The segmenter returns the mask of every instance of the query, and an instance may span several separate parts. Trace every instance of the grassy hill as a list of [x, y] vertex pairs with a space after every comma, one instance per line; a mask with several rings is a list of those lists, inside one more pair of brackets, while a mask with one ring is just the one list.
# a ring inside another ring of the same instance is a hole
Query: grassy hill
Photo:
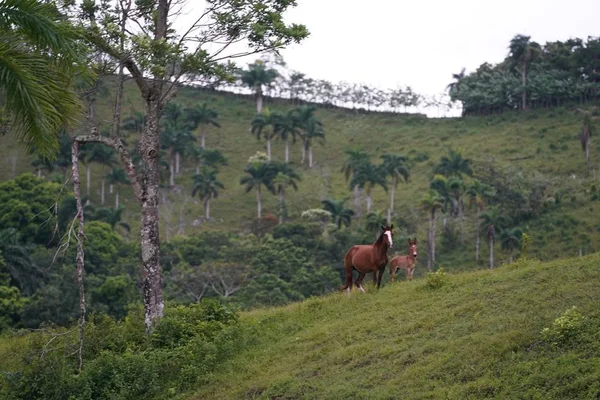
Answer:
[[[529, 399], [597, 399], [600, 394], [600, 314], [597, 307], [600, 301], [600, 254], [551, 262], [521, 261], [498, 269], [433, 277], [388, 285], [379, 291], [371, 290], [365, 294], [353, 292], [350, 298], [338, 293], [275, 309], [258, 310], [242, 315], [243, 323], [254, 326], [255, 334], [250, 345], [212, 374], [205, 377], [207, 384], [189, 399], [456, 399], [516, 398]], [[568, 312], [575, 305], [576, 312]]]
[[[447, 119], [427, 119], [422, 116], [364, 113], [343, 109], [318, 109], [317, 116], [325, 123], [326, 145], [316, 145], [314, 149], [316, 165], [312, 170], [301, 166], [302, 181], [297, 192], [289, 191], [288, 206], [291, 220], [298, 220], [302, 210], [321, 207], [320, 201], [326, 198], [348, 198], [347, 206], [351, 206], [351, 194], [340, 170], [346, 157], [344, 150], [355, 147], [363, 148], [377, 163], [384, 152], [403, 153], [412, 159], [411, 180], [409, 184], [401, 184], [396, 193], [396, 211], [399, 216], [417, 220], [416, 232], [406, 232], [423, 239], [427, 237], [426, 215], [419, 209], [419, 202], [426, 192], [433, 167], [449, 149], [462, 149], [464, 156], [473, 160], [476, 168], [484, 163], [491, 163], [498, 168], [518, 168], [549, 182], [544, 196], [552, 196], [561, 188], [567, 193], [568, 205], [526, 225], [523, 229], [533, 237], [532, 254], [544, 259], [574, 255], [581, 248], [585, 254], [600, 250], [599, 220], [595, 217], [598, 205], [589, 201], [584, 188], [596, 179], [585, 177], [585, 158], [578, 141], [581, 118], [568, 109], [557, 108], [521, 113], [508, 113], [496, 116]], [[242, 231], [257, 214], [254, 193], [246, 194], [239, 181], [248, 158], [258, 150], [264, 150], [265, 144], [249, 134], [248, 127], [256, 109], [251, 98], [184, 87], [174, 100], [188, 106], [206, 101], [218, 111], [221, 129], [212, 128], [208, 134], [207, 147], [220, 149], [229, 159], [229, 165], [222, 168], [219, 177], [226, 187], [210, 205], [214, 221], [198, 224], [191, 223], [202, 216], [202, 205], [190, 198], [194, 165], [187, 163], [175, 182], [183, 188], [182, 194], [164, 194], [173, 201], [161, 206], [161, 237], [166, 240], [178, 232], [174, 225], [180, 220], [185, 221], [184, 234], [207, 230]], [[0, 153], [6, 164], [0, 170], [0, 179], [6, 179], [24, 171], [32, 171], [28, 159], [8, 135], [1, 139]], [[129, 187], [121, 190], [121, 201], [127, 208], [126, 216], [136, 237], [139, 224], [139, 212]], [[465, 243], [469, 248], [469, 257], [444, 259], [444, 253], [439, 260], [446, 265], [472, 260], [474, 213], [467, 213]], [[144, 111], [139, 95], [132, 83], [128, 82], [125, 95], [125, 116], [131, 110]], [[111, 109], [109, 103], [114, 94], [109, 86], [109, 93], [98, 100], [99, 120], [109, 121]], [[94, 164], [92, 171], [92, 200], [98, 204], [100, 185], [99, 177], [107, 172]], [[390, 197], [380, 188], [375, 188], [373, 210], [385, 211]], [[264, 213], [277, 213], [277, 198], [267, 194], [264, 200]], [[270, 100], [265, 104], [272, 109], [285, 110], [292, 106], [284, 102]], [[282, 161], [284, 152], [283, 143], [275, 142], [273, 146], [273, 157]], [[300, 166], [300, 147], [297, 143], [292, 149], [292, 161]], [[600, 151], [600, 142], [592, 141], [591, 155], [594, 159]], [[107, 193], [107, 204], [113, 204], [113, 197]], [[365, 221], [355, 221], [353, 225], [361, 224]]]

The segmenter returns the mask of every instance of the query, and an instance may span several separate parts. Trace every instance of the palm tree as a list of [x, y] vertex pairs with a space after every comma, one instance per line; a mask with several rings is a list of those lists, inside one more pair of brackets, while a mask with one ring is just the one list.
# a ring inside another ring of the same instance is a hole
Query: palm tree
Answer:
[[332, 222], [340, 229], [342, 225], [349, 227], [351, 223], [352, 216], [354, 215], [354, 211], [350, 209], [345, 208], [344, 203], [344, 199], [338, 200], [331, 199], [327, 199], [322, 201], [323, 209], [331, 213]]
[[386, 225], [386, 218], [381, 210], [376, 211], [368, 213], [366, 216], [365, 230], [374, 233], [376, 237], [378, 237], [379, 231], [382, 226]]
[[305, 146], [305, 151], [309, 151], [308, 152], [309, 169], [313, 167], [313, 148], [312, 144], [314, 139], [321, 139], [321, 143], [323, 144], [325, 135], [322, 124], [316, 117], [309, 120], [303, 125], [304, 133], [303, 137]]
[[382, 157], [383, 161], [382, 165], [382, 169], [386, 175], [391, 177], [390, 207], [388, 208], [387, 217], [387, 225], [391, 225], [391, 219], [394, 208], [394, 196], [397, 183], [401, 180], [407, 182], [410, 175], [410, 169], [407, 165], [407, 159], [405, 156], [394, 154], [384, 154]]
[[460, 89], [460, 84], [461, 86], [462, 81], [465, 77], [465, 68], [462, 68], [459, 74], [452, 74], [452, 78], [456, 81], [447, 85], [446, 88], [448, 91], [451, 98], [452, 98], [457, 94]]
[[[370, 162], [369, 155], [365, 152], [358, 149], [348, 150], [345, 151], [348, 156], [342, 168], [341, 173], [343, 171], [346, 182], [348, 182], [351, 176], [357, 175], [360, 165], [364, 162]], [[350, 187], [353, 190], [355, 214], [359, 219], [361, 215], [360, 204], [360, 187], [356, 184]]]
[[228, 161], [227, 157], [223, 155], [221, 151], [217, 149], [203, 149], [195, 144], [188, 147], [187, 156], [197, 161], [196, 169], [195, 173], [199, 175], [201, 165], [205, 165], [213, 168], [218, 170], [218, 166], [224, 166], [228, 165]]
[[207, 129], [210, 125], [220, 128], [220, 125], [218, 121], [218, 113], [214, 110], [208, 107], [206, 103], [203, 103], [202, 106], [197, 106], [193, 108], [189, 108], [184, 110], [186, 114], [186, 122], [188, 123], [188, 127], [193, 131], [199, 126], [201, 126], [201, 148], [205, 150], [206, 146], [205, 144]]
[[301, 150], [302, 151], [301, 164], [305, 162], [306, 155], [306, 151], [308, 147], [306, 140], [306, 131], [308, 126], [312, 120], [316, 118], [314, 114], [316, 110], [316, 106], [301, 106], [296, 109], [296, 114], [298, 125], [301, 130], [301, 135], [303, 143]]
[[271, 113], [267, 107], [264, 112], [257, 114], [254, 118], [251, 123], [250, 133], [255, 135], [259, 140], [262, 135], [266, 139], [267, 145], [267, 152], [268, 160], [271, 161], [271, 141], [275, 136], [275, 126], [276, 122], [279, 117], [278, 113]]
[[381, 166], [377, 166], [370, 162], [365, 162], [360, 164], [356, 173], [353, 177], [350, 186], [352, 187], [356, 185], [361, 189], [364, 189], [367, 203], [367, 213], [369, 213], [372, 205], [372, 199], [371, 197], [372, 189], [377, 185], [381, 186], [387, 193], [387, 184], [385, 172], [382, 170]]
[[124, 168], [113, 168], [105, 177], [111, 187], [116, 186], [115, 191], [115, 209], [119, 209], [119, 193], [118, 184], [128, 184], [129, 181], [125, 172]]
[[105, 222], [109, 224], [114, 231], [118, 227], [119, 227], [126, 231], [128, 235], [131, 230], [130, 225], [122, 220], [122, 214], [126, 207], [120, 206], [114, 209], [108, 208], [100, 208], [96, 209], [90, 208], [91, 214], [90, 220], [97, 220]]
[[4, 110], [6, 119], [2, 123], [9, 123], [10, 129], [25, 146], [28, 151], [34, 146], [37, 152], [52, 159], [59, 148], [58, 137], [64, 128], [75, 125], [82, 110], [81, 103], [74, 89], [74, 78], [78, 73], [81, 78], [88, 79], [88, 70], [85, 66], [86, 47], [81, 45], [80, 33], [64, 17], [53, 2], [45, 2], [34, 0], [5, 0], [0, 3], [0, 28], [2, 32], [0, 43], [0, 88], [3, 93]]
[[272, 163], [268, 162], [257, 162], [251, 163], [243, 170], [248, 174], [240, 179], [240, 184], [245, 185], [245, 192], [249, 193], [253, 188], [256, 192], [257, 206], [257, 217], [261, 219], [262, 203], [262, 196], [261, 189], [263, 185], [267, 190], [273, 194], [277, 193], [276, 192], [273, 180], [278, 172]]
[[274, 131], [276, 136], [280, 139], [285, 141], [285, 163], [289, 162], [289, 144], [290, 138], [295, 142], [296, 137], [299, 133], [298, 119], [296, 115], [296, 110], [290, 110], [287, 114], [283, 115], [278, 115], [275, 120]]
[[502, 248], [509, 250], [509, 263], [513, 263], [513, 253], [515, 249], [520, 247], [520, 245], [523, 233], [522, 229], [517, 227], [509, 229], [504, 229], [501, 233], [500, 237], [501, 243]]
[[258, 115], [262, 112], [263, 98], [263, 86], [269, 86], [279, 75], [275, 69], [268, 68], [262, 60], [257, 60], [256, 62], [248, 65], [248, 69], [241, 71], [240, 79], [243, 84], [253, 90], [256, 97], [257, 111]]
[[143, 113], [138, 111], [134, 111], [124, 118], [122, 122], [121, 127], [125, 131], [134, 133], [141, 134], [143, 130], [146, 123], [146, 115]]
[[475, 250], [476, 262], [479, 262], [480, 250], [480, 243], [481, 229], [479, 229], [479, 222], [481, 214], [484, 210], [488, 202], [495, 194], [495, 190], [489, 185], [478, 180], [474, 180], [472, 184], [467, 189], [466, 193], [468, 197], [468, 203], [470, 207], [476, 207], [477, 216], [476, 237]]
[[540, 45], [538, 43], [530, 41], [530, 36], [527, 36], [518, 34], [511, 39], [509, 47], [509, 60], [511, 61], [513, 69], [520, 64], [521, 69], [522, 97], [522, 110], [527, 109], [527, 97], [526, 93], [527, 75], [527, 66], [541, 51]]
[[218, 197], [220, 189], [224, 189], [224, 185], [217, 179], [217, 170], [211, 167], [204, 165], [201, 170], [200, 173], [193, 176], [193, 182], [192, 196], [198, 195], [204, 206], [205, 215], [204, 216], [206, 220], [210, 220], [210, 199]]
[[287, 163], [274, 163], [277, 173], [273, 180], [276, 188], [276, 192], [279, 198], [280, 207], [279, 224], [282, 224], [285, 212], [285, 192], [288, 187], [292, 187], [294, 190], [298, 190], [297, 182], [302, 179], [300, 176], [295, 170], [291, 164]]
[[436, 232], [436, 212], [443, 207], [443, 200], [435, 190], [430, 190], [426, 197], [422, 199], [421, 206], [429, 215], [428, 249], [428, 254], [427, 267], [430, 272], [435, 262], [435, 254]]
[[594, 107], [589, 110], [586, 110], [578, 108], [577, 111], [583, 115], [583, 124], [580, 135], [580, 141], [582, 146], [582, 150], [585, 151], [586, 157], [587, 170], [588, 174], [591, 172], [590, 149], [590, 144], [592, 133], [592, 120], [600, 120], [600, 117], [592, 115], [599, 108]]
[[169, 182], [170, 186], [174, 186], [174, 180], [175, 174], [179, 172], [180, 168], [180, 161], [181, 155], [185, 153], [190, 144], [195, 141], [195, 137], [191, 132], [188, 124], [185, 119], [185, 115], [182, 106], [175, 103], [169, 103], [165, 108], [162, 122], [163, 128], [160, 138], [162, 148], [168, 151], [170, 155], [170, 177]]
[[498, 206], [496, 206], [480, 214], [480, 229], [486, 232], [486, 236], [488, 240], [489, 251], [490, 255], [490, 268], [494, 268], [494, 255], [493, 250], [497, 231], [502, 232], [510, 223], [510, 219], [500, 213]]
[[463, 158], [461, 150], [450, 150], [447, 156], [442, 156], [438, 165], [434, 170], [434, 173], [441, 174], [447, 177], [454, 176], [460, 178], [464, 175], [472, 176], [471, 160]]

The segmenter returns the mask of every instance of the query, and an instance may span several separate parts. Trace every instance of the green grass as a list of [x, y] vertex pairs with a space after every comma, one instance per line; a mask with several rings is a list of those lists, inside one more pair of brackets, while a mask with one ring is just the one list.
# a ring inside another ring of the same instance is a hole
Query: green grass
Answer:
[[[319, 109], [317, 113], [325, 125], [326, 141], [324, 146], [317, 144], [314, 150], [315, 168], [300, 167], [303, 177], [297, 192], [291, 191], [288, 196], [290, 220], [299, 220], [302, 211], [309, 208], [319, 208], [321, 199], [346, 197], [351, 207], [351, 194], [340, 170], [345, 158], [344, 150], [353, 147], [361, 147], [371, 155], [374, 161], [380, 162], [380, 156], [386, 152], [402, 153], [411, 157], [426, 155], [428, 159], [413, 163], [410, 184], [400, 184], [396, 192], [396, 211], [399, 215], [418, 214], [421, 222], [413, 234], [426, 239], [427, 221], [418, 204], [426, 192], [433, 167], [450, 148], [462, 149], [464, 156], [472, 159], [475, 164], [491, 161], [500, 166], [516, 166], [552, 179], [548, 195], [561, 188], [569, 188], [591, 182], [585, 175], [585, 158], [577, 138], [582, 120], [569, 109], [558, 108], [493, 116], [446, 119], [428, 119], [424, 117], [375, 113], [366, 114], [342, 109]], [[214, 221], [193, 226], [190, 222], [201, 217], [203, 213], [202, 204], [189, 198], [182, 209], [184, 195], [190, 195], [194, 165], [185, 162], [183, 172], [175, 181], [184, 188], [181, 195], [169, 194], [174, 206], [161, 205], [161, 237], [166, 240], [177, 232], [175, 225], [181, 215], [186, 223], [185, 234], [209, 230], [244, 231], [256, 214], [255, 193], [245, 193], [239, 181], [248, 157], [265, 148], [265, 143], [258, 141], [247, 131], [256, 106], [248, 97], [230, 95], [184, 87], [174, 100], [188, 106], [206, 101], [218, 111], [221, 129], [210, 128], [207, 139], [207, 147], [220, 149], [230, 160], [230, 165], [222, 168], [219, 177], [226, 187], [210, 205]], [[589, 238], [580, 243], [551, 236], [531, 222], [529, 232], [535, 238], [530, 251], [538, 257], [572, 254], [582, 245], [586, 254], [600, 249], [600, 237], [590, 203], [579, 193], [576, 202], [553, 214], [553, 219], [562, 219], [564, 215], [572, 215], [582, 222], [575, 233], [585, 233]], [[32, 170], [25, 155], [8, 135], [1, 138], [0, 155], [6, 164], [0, 170], [0, 179], [8, 179], [16, 173]], [[127, 208], [126, 218], [132, 227], [132, 237], [138, 236], [139, 209], [129, 188], [122, 188], [121, 201]], [[125, 116], [132, 109], [143, 110], [141, 97], [132, 83], [128, 81], [125, 92]], [[114, 97], [111, 89], [110, 94], [98, 100], [99, 120], [110, 121], [110, 100]], [[92, 201], [99, 202], [101, 168], [95, 164], [92, 169]], [[386, 210], [389, 200], [388, 194], [378, 187], [374, 192], [374, 210]], [[265, 194], [263, 214], [277, 213], [277, 197]], [[474, 215], [470, 213], [466, 220], [468, 252], [472, 254]], [[273, 159], [282, 160], [284, 153], [283, 143], [275, 142], [273, 146]], [[272, 109], [285, 110], [292, 106], [280, 101], [269, 101], [265, 104]], [[291, 149], [292, 161], [300, 165], [300, 147], [298, 143]], [[592, 141], [592, 157], [595, 161], [600, 151], [600, 141]], [[107, 194], [107, 204], [112, 205], [114, 201], [112, 195]], [[82, 170], [82, 186], [85, 193], [85, 170]], [[166, 232], [170, 219], [171, 231]], [[353, 226], [364, 222], [354, 221]]]
[[[365, 295], [354, 291], [350, 297], [337, 293], [280, 308], [258, 310], [242, 314], [243, 323], [254, 326], [253, 344], [205, 379], [210, 383], [188, 399], [441, 399], [483, 399], [487, 398], [536, 399], [597, 399], [600, 394], [600, 317], [597, 306], [600, 301], [600, 253], [579, 259], [567, 259], [550, 262], [522, 261], [496, 269], [448, 275], [444, 285], [437, 289], [429, 288], [425, 279], [388, 285], [377, 292], [372, 287]], [[572, 306], [576, 306], [585, 318], [583, 323], [570, 332], [569, 339], [555, 346], [540, 333]]]

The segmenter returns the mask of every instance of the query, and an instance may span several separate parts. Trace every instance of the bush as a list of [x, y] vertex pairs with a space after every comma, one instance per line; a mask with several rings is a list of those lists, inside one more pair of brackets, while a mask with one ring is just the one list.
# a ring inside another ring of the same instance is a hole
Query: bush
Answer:
[[426, 287], [433, 289], [438, 289], [445, 285], [447, 281], [448, 277], [446, 273], [441, 266], [436, 272], [431, 273], [431, 272], [427, 274], [426, 283]]
[[565, 311], [562, 315], [555, 319], [551, 327], [544, 328], [541, 333], [544, 340], [554, 346], [560, 346], [567, 345], [578, 336], [581, 331], [585, 321], [586, 317], [578, 310], [576, 306], [573, 307]]

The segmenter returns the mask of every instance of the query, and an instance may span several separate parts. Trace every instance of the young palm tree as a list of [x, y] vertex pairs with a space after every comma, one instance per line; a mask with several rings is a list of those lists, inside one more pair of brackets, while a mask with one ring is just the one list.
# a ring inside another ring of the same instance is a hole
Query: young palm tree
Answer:
[[256, 62], [248, 65], [248, 69], [241, 72], [240, 79], [243, 84], [253, 90], [256, 97], [257, 111], [258, 115], [262, 112], [263, 100], [263, 87], [272, 84], [279, 75], [277, 71], [267, 67], [263, 61], [257, 60]]
[[289, 162], [289, 143], [291, 138], [294, 143], [296, 138], [299, 133], [299, 127], [298, 118], [296, 114], [296, 110], [290, 110], [287, 114], [283, 115], [278, 115], [275, 120], [274, 130], [276, 136], [285, 142], [285, 163]]
[[300, 176], [295, 170], [291, 164], [287, 163], [274, 163], [277, 173], [273, 180], [279, 200], [280, 206], [279, 224], [282, 224], [285, 212], [285, 192], [288, 187], [292, 187], [294, 190], [298, 190], [297, 182], [302, 179]]
[[490, 268], [494, 268], [494, 256], [493, 249], [494, 247], [496, 234], [503, 231], [510, 223], [510, 219], [500, 213], [498, 206], [496, 206], [480, 214], [481, 223], [480, 224], [480, 229], [486, 232], [486, 236], [488, 240], [489, 251], [490, 255]]
[[580, 140], [582, 148], [586, 155], [586, 161], [588, 175], [591, 171], [590, 150], [590, 144], [592, 133], [592, 120], [600, 120], [600, 117], [596, 116], [593, 116], [593, 114], [597, 109], [597, 107], [593, 107], [592, 109], [586, 110], [578, 108], [577, 111], [583, 115], [583, 124], [580, 135]]
[[304, 136], [303, 136], [305, 147], [306, 145], [306, 151], [308, 151], [308, 164], [309, 168], [313, 168], [313, 140], [317, 139], [321, 139], [320, 141], [323, 145], [324, 141], [325, 134], [322, 123], [317, 118], [313, 118], [308, 120], [303, 127], [304, 131]]
[[383, 158], [382, 169], [386, 175], [391, 177], [390, 206], [387, 213], [387, 225], [391, 225], [391, 219], [394, 208], [394, 199], [395, 189], [399, 181], [403, 180], [407, 182], [410, 175], [410, 169], [407, 164], [408, 159], [404, 156], [395, 154], [385, 154], [381, 157]]
[[442, 156], [438, 165], [435, 169], [434, 173], [443, 175], [448, 178], [453, 176], [455, 177], [462, 178], [463, 175], [472, 176], [471, 160], [463, 158], [461, 151], [450, 150], [448, 156]]
[[278, 171], [271, 162], [256, 162], [248, 165], [244, 170], [247, 174], [247, 176], [241, 177], [240, 184], [245, 185], [245, 192], [249, 193], [253, 188], [256, 192], [257, 206], [257, 216], [260, 220], [262, 209], [262, 186], [264, 186], [267, 190], [273, 194], [277, 194], [273, 181]]
[[169, 185], [174, 187], [175, 183], [174, 179], [180, 168], [180, 163], [181, 155], [186, 153], [186, 150], [196, 139], [192, 133], [185, 119], [185, 115], [182, 106], [175, 103], [169, 103], [165, 108], [162, 123], [163, 129], [160, 136], [161, 147], [169, 152], [170, 174]]
[[210, 200], [218, 197], [220, 189], [224, 189], [224, 185], [217, 179], [217, 170], [211, 167], [204, 165], [200, 171], [200, 173], [193, 176], [193, 182], [192, 196], [198, 195], [204, 206], [204, 216], [208, 221], [210, 218]]
[[[343, 171], [346, 182], [348, 182], [351, 176], [357, 175], [360, 165], [365, 162], [370, 162], [370, 158], [368, 154], [361, 150], [356, 149], [354, 150], [346, 150], [347, 157], [346, 161], [343, 166], [341, 172]], [[354, 211], [356, 215], [359, 219], [361, 215], [360, 202], [360, 190], [359, 185], [355, 184], [350, 188], [353, 190], [354, 202]]]
[[119, 193], [118, 184], [128, 184], [129, 181], [125, 172], [124, 168], [113, 168], [105, 177], [111, 187], [115, 186], [115, 209], [119, 209]]
[[372, 196], [371, 198], [372, 189], [377, 185], [381, 186], [387, 193], [387, 187], [386, 176], [381, 167], [369, 162], [365, 162], [360, 165], [350, 184], [351, 187], [357, 185], [360, 189], [364, 189], [367, 203], [367, 213], [369, 213], [372, 205]]
[[509, 229], [504, 229], [501, 233], [500, 237], [501, 243], [502, 248], [509, 250], [509, 263], [513, 263], [513, 253], [515, 249], [520, 247], [521, 240], [522, 238], [523, 232], [521, 228], [516, 227]]
[[138, 111], [134, 111], [124, 118], [122, 122], [121, 127], [124, 131], [134, 133], [141, 134], [144, 127], [146, 123], [146, 115], [143, 113]]
[[269, 161], [271, 161], [271, 141], [275, 136], [275, 126], [276, 122], [279, 117], [279, 114], [270, 112], [268, 108], [264, 112], [257, 114], [254, 118], [251, 123], [250, 133], [254, 135], [259, 139], [262, 135], [266, 139], [267, 145], [267, 156]]
[[431, 190], [421, 202], [421, 206], [429, 215], [428, 249], [428, 254], [427, 267], [430, 272], [435, 262], [436, 227], [436, 211], [443, 208], [443, 200], [435, 190]]
[[495, 191], [491, 186], [478, 180], [474, 180], [472, 184], [467, 188], [466, 193], [468, 197], [468, 203], [470, 207], [475, 207], [477, 214], [476, 236], [475, 249], [475, 254], [476, 262], [479, 262], [480, 252], [480, 245], [481, 229], [479, 229], [479, 223], [480, 217], [490, 199], [494, 197]]
[[296, 114], [298, 121], [298, 125], [301, 131], [301, 136], [303, 144], [301, 150], [302, 150], [301, 163], [304, 163], [306, 158], [306, 154], [308, 147], [306, 130], [307, 132], [308, 127], [316, 117], [314, 114], [316, 110], [316, 106], [301, 106], [296, 109]]
[[354, 215], [354, 211], [350, 209], [345, 208], [343, 199], [340, 200], [328, 199], [322, 201], [323, 209], [331, 213], [331, 218], [333, 223], [340, 229], [342, 225], [349, 227], [351, 223], [352, 216]]
[[378, 210], [366, 215], [366, 219], [365, 228], [366, 231], [374, 233], [377, 239], [381, 226], [386, 225], [386, 218], [382, 211]]
[[0, 2], [0, 27], [2, 34], [0, 45], [0, 89], [3, 93], [4, 112], [11, 130], [29, 151], [33, 146], [41, 155], [53, 158], [59, 148], [58, 138], [63, 129], [76, 123], [82, 109], [80, 100], [74, 89], [74, 77], [78, 75], [87, 79], [86, 54], [79, 32], [74, 29], [60, 13], [54, 2], [46, 2], [34, 0], [5, 0]]
[[126, 207], [120, 206], [114, 209], [108, 208], [101, 208], [95, 209], [91, 207], [87, 209], [92, 213], [90, 220], [97, 220], [105, 222], [109, 224], [114, 231], [119, 227], [121, 228], [128, 234], [130, 233], [131, 229], [130, 225], [123, 221], [122, 220], [122, 214]]
[[211, 125], [220, 128], [220, 125], [218, 121], [218, 113], [214, 110], [208, 107], [206, 103], [203, 103], [202, 106], [197, 106], [193, 108], [184, 109], [186, 116], [185, 118], [189, 128], [193, 131], [200, 126], [201, 128], [201, 148], [206, 149], [206, 138], [207, 128]]

